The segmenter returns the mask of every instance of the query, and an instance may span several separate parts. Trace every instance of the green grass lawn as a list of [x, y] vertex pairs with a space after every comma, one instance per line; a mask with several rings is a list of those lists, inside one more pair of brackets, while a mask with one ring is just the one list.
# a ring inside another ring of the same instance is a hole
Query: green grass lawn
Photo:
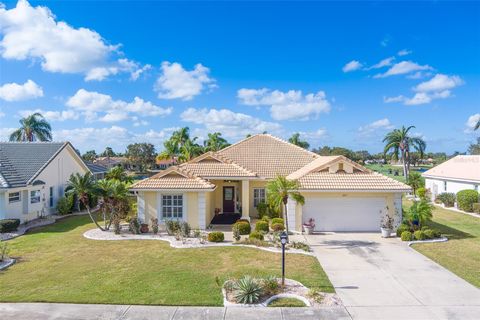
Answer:
[[[8, 242], [10, 249], [10, 255], [18, 260], [17, 264], [0, 273], [0, 302], [48, 302], [134, 304], [175, 305], [197, 305], [222, 306], [221, 291], [214, 278], [219, 277], [222, 282], [229, 277], [239, 277], [245, 274], [257, 276], [275, 275], [281, 276], [281, 255], [251, 248], [227, 247], [196, 249], [175, 249], [170, 247], [168, 243], [161, 241], [100, 241], [90, 240], [83, 237], [85, 231], [94, 227], [87, 216], [69, 218]], [[335, 291], [315, 257], [289, 253], [287, 257], [286, 276], [299, 281], [308, 287], [317, 288], [328, 293]]]
[[[480, 288], [480, 219], [463, 214], [441, 208], [435, 207], [433, 214], [433, 218], [429, 225], [433, 228], [440, 230], [442, 234], [448, 237], [449, 241], [442, 243], [416, 244], [412, 247], [420, 252], [474, 285]], [[409, 206], [412, 202], [405, 202], [405, 206]]]
[[[405, 179], [403, 175], [403, 168], [400, 166], [394, 166], [387, 164], [382, 165], [378, 164], [369, 164], [364, 166], [367, 167], [367, 168], [374, 171], [382, 174], [399, 181], [405, 183]], [[394, 175], [395, 171], [398, 171], [399, 175], [397, 176]], [[392, 170], [392, 174], [389, 173], [390, 168]]]
[[271, 302], [268, 306], [269, 307], [306, 307], [305, 303], [303, 301], [293, 298], [280, 298]]

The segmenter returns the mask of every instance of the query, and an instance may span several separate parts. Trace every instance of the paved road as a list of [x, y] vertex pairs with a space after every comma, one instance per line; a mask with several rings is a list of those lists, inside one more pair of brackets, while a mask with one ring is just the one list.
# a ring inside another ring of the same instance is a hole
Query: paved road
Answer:
[[318, 235], [306, 236], [322, 266], [328, 275], [337, 292], [353, 319], [476, 319], [480, 319], [480, 290], [396, 239], [381, 239], [379, 234], [359, 233], [333, 233]]
[[211, 307], [176, 307], [142, 306], [102, 305], [97, 305], [30, 303], [0, 303], [0, 320], [43, 320], [47, 319], [62, 320], [174, 320], [271, 320], [312, 320], [316, 319], [335, 320], [352, 320], [344, 308], [325, 308], [321, 309], [299, 308], [233, 308]]

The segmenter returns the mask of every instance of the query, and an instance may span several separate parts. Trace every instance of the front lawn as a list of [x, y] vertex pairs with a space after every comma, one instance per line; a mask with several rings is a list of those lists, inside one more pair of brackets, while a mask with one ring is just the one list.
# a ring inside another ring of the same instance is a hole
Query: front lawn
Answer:
[[[474, 285], [480, 288], [480, 219], [463, 214], [441, 208], [435, 207], [432, 220], [429, 224], [430, 227], [440, 230], [442, 234], [448, 237], [449, 241], [442, 243], [432, 243], [418, 244], [412, 245], [416, 250], [433, 260]], [[404, 205], [409, 206], [412, 202], [406, 201]]]
[[[256, 276], [281, 275], [281, 255], [250, 248], [226, 247], [195, 249], [176, 249], [169, 247], [168, 243], [161, 241], [102, 241], [88, 240], [82, 236], [85, 231], [94, 227], [87, 216], [69, 218], [8, 242], [10, 249], [10, 255], [18, 260], [17, 264], [0, 273], [0, 302], [55, 302], [123, 304], [186, 305], [199, 305], [222, 306], [222, 292], [215, 282], [217, 276], [222, 284], [228, 277], [240, 277], [246, 273]], [[286, 276], [303, 283], [307, 287], [317, 288], [328, 293], [335, 291], [315, 257], [296, 254], [287, 254]]]

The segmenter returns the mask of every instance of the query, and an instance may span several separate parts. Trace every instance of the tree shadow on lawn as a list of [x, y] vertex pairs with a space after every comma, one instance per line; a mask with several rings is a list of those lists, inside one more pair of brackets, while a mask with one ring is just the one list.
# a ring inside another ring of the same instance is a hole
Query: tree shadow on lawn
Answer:
[[438, 230], [450, 240], [457, 240], [471, 238], [476, 238], [473, 235], [448, 226], [443, 224], [438, 223], [433, 221], [430, 221], [426, 224], [430, 227]]

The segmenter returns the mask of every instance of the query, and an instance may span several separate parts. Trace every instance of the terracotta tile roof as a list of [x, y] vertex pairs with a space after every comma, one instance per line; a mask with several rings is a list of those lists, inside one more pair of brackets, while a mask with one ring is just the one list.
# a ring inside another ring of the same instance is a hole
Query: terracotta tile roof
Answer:
[[231, 163], [209, 162], [200, 162], [198, 163], [188, 163], [180, 165], [181, 168], [197, 176], [206, 177], [256, 177], [257, 175], [237, 165]]
[[276, 174], [287, 175], [303, 167], [319, 157], [318, 155], [302, 148], [289, 143], [283, 140], [268, 134], [259, 134], [250, 137], [219, 151], [218, 154], [226, 157], [246, 169], [256, 173], [261, 177], [266, 178], [274, 178]]
[[335, 173], [323, 172], [312, 172], [302, 177], [297, 180], [300, 184], [302, 190], [317, 190], [321, 191], [350, 190], [365, 190], [369, 191], [376, 190], [380, 191], [382, 190], [389, 191], [393, 190], [406, 191], [411, 191], [410, 187], [402, 183], [381, 174], [374, 172], [366, 172], [344, 173], [339, 172]]
[[435, 177], [466, 180], [480, 181], [480, 155], [459, 155], [423, 173], [423, 177]]
[[170, 168], [162, 172], [151, 177], [138, 182], [132, 185], [130, 189], [135, 190], [158, 189], [171, 189], [186, 190], [191, 189], [196, 190], [200, 189], [211, 190], [215, 189], [215, 185], [178, 167], [170, 167]]

